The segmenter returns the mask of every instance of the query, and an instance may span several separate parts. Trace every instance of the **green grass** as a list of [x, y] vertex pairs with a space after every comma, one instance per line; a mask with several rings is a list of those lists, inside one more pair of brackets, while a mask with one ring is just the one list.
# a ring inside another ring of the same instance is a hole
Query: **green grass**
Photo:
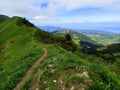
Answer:
[[30, 75], [28, 80], [24, 82], [24, 83], [20, 88], [20, 90], [28, 90], [30, 84], [34, 78], [33, 77], [34, 74], [32, 72], [32, 75]]
[[[0, 31], [0, 90], [9, 90], [13, 89], [20, 79], [32, 65], [43, 53], [42, 47], [43, 48], [44, 47], [48, 49], [48, 53], [47, 57], [43, 60], [37, 68], [33, 70], [33, 72], [29, 79], [27, 80], [21, 88], [21, 90], [27, 90], [27, 88], [29, 88], [30, 83], [34, 80], [33, 75], [40, 69], [42, 73], [40, 73], [38, 78], [40, 87], [40, 90], [48, 89], [49, 87], [49, 90], [62, 90], [64, 86], [65, 90], [71, 90], [71, 84], [77, 90], [82, 84], [82, 88], [88, 90], [120, 90], [120, 75], [119, 77], [120, 61], [119, 52], [113, 54], [117, 57], [117, 58], [115, 62], [112, 64], [108, 64], [104, 63], [103, 59], [99, 57], [97, 57], [93, 55], [89, 55], [77, 52], [73, 52], [78, 54], [76, 55], [74, 54], [69, 51], [66, 51], [62, 45], [64, 44], [64, 38], [55, 38], [52, 34], [52, 36], [49, 34], [42, 31], [37, 31], [38, 29], [34, 27], [34, 25], [29, 23], [29, 22], [24, 19], [18, 17], [14, 17], [14, 18], [8, 20], [1, 24], [0, 25], [1, 30]], [[67, 49], [71, 47], [72, 49], [74, 48], [67, 44], [65, 44]], [[38, 32], [39, 36], [35, 33]], [[74, 37], [77, 38], [77, 36]]]
[[9, 20], [5, 22], [4, 21], [4, 25], [0, 25], [0, 27], [5, 27], [0, 30], [0, 90], [9, 90], [15, 87], [16, 83], [18, 83], [20, 79], [26, 72], [31, 66], [42, 54], [43, 53], [42, 48], [42, 44], [38, 43], [35, 37], [34, 36], [34, 32], [35, 34], [36, 30], [35, 28], [24, 25], [20, 27], [16, 25], [17, 20], [22, 19], [20, 18], [15, 17], [15, 18]]
[[[45, 60], [42, 61], [40, 65], [40, 68], [43, 72], [43, 74], [40, 74], [39, 78], [40, 88], [41, 89], [49, 88], [51, 90], [61, 90], [63, 86], [67, 89], [69, 88], [70, 90], [71, 84], [69, 84], [75, 81], [79, 83], [78, 85], [83, 84], [84, 84], [87, 86], [83, 89], [93, 90], [97, 89], [100, 90], [104, 90], [107, 88], [113, 89], [118, 90], [120, 89], [119, 84], [120, 86], [120, 76], [117, 74], [109, 70], [108, 67], [103, 64], [99, 62], [99, 64], [98, 66], [98, 62], [88, 62], [71, 53], [67, 51], [65, 51], [61, 48], [56, 46], [57, 45], [49, 45], [48, 47], [47, 45], [48, 51], [48, 55]], [[79, 76], [77, 75], [82, 75], [83, 72], [86, 72], [88, 76]], [[59, 80], [62, 80], [63, 82], [63, 84], [60, 83]], [[75, 89], [78, 89], [76, 85], [72, 84], [77, 88]], [[56, 80], [56, 82], [55, 83], [52, 81]], [[111, 87], [108, 86], [111, 85]], [[55, 72], [52, 72], [53, 71]], [[110, 89], [107, 89], [108, 90]]]
[[[81, 82], [82, 84], [84, 80], [82, 80], [84, 79], [76, 75], [72, 75], [74, 76], [71, 76], [65, 80], [65, 84], [67, 87], [71, 85], [70, 83], [72, 82], [74, 83], [73, 84], [76, 82], [80, 84]], [[73, 81], [74, 81], [75, 82], [73, 82]]]

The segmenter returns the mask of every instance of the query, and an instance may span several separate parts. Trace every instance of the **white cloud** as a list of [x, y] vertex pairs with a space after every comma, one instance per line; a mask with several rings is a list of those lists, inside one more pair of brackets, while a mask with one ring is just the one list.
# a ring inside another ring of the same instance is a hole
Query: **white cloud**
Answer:
[[[35, 15], [39, 15], [44, 14], [45, 16], [45, 14], [49, 16], [50, 15], [54, 15], [60, 11], [58, 10], [67, 10], [65, 11], [70, 10], [68, 11], [80, 8], [90, 7], [94, 7], [109, 8], [119, 9], [120, 4], [120, 0], [2, 0], [0, 4], [0, 13], [10, 14], [11, 16], [14, 15], [28, 16], [30, 15], [34, 16]], [[34, 5], [35, 2], [39, 4], [40, 6], [43, 3], [48, 3], [48, 4], [47, 8], [43, 9], [42, 7]]]
[[9, 16], [15, 15], [19, 15], [23, 16], [30, 12], [31, 8], [32, 9], [34, 8], [30, 5], [33, 3], [33, 0], [29, 0], [29, 2], [25, 2], [28, 0], [24, 1], [26, 0], [18, 0], [20, 1], [16, 0], [2, 0], [0, 4], [0, 13], [7, 14], [11, 15]]
[[[0, 3], [0, 14], [5, 14], [10, 16], [14, 16], [16, 15], [24, 17], [32, 17], [33, 19], [40, 20], [47, 19], [47, 18], [52, 16], [53, 17], [58, 14], [60, 13], [69, 11], [82, 8], [93, 7], [98, 7], [108, 10], [106, 9], [113, 10], [120, 10], [120, 0], [2, 0]], [[47, 6], [44, 8], [40, 6], [44, 3], [47, 3]]]
[[40, 16], [36, 16], [35, 19], [38, 20], [43, 20], [49, 18], [47, 17], [42, 15]]
[[93, 7], [109, 8], [107, 7], [111, 8], [110, 9], [115, 7], [120, 6], [120, 0], [56, 0], [56, 6], [59, 6], [57, 8], [63, 7], [67, 10], [72, 10], [80, 8]]

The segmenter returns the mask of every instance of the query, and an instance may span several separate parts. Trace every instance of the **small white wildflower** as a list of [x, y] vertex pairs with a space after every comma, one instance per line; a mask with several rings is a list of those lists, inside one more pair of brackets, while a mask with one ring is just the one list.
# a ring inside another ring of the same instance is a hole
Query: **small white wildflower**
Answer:
[[53, 80], [54, 83], [58, 82], [56, 81], [58, 80]]

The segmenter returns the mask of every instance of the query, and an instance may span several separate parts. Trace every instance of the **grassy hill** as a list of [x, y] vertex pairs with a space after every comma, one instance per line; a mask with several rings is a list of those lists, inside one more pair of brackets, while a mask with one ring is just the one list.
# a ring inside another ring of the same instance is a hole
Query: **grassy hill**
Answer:
[[60, 31], [55, 31], [51, 33], [57, 36], [61, 36], [65, 37], [67, 33], [68, 34], [71, 36], [71, 37], [74, 43], [76, 43], [80, 49], [81, 52], [89, 53], [90, 51], [90, 53], [96, 51], [97, 47], [98, 48], [103, 46], [99, 44], [85, 35], [81, 33], [75, 31], [69, 30], [58, 30]]
[[75, 31], [69, 30], [61, 30], [57, 31], [53, 31], [52, 33], [57, 35], [64, 36], [68, 33], [70, 34], [72, 38], [75, 43], [79, 44], [80, 41], [85, 41], [90, 42], [96, 44], [97, 44], [97, 43], [88, 37], [81, 33]]
[[113, 62], [115, 62], [119, 57], [120, 59], [120, 43], [116, 44], [109, 45], [101, 48], [100, 48], [97, 50], [99, 55], [100, 55], [107, 60], [109, 60]]
[[[116, 64], [112, 64], [108, 66], [108, 65], [104, 63], [103, 59], [101, 57], [97, 57], [94, 55], [90, 55], [81, 53], [77, 47], [77, 45], [72, 41], [67, 41], [65, 37], [55, 36], [53, 35], [38, 29], [32, 24], [24, 18], [18, 17], [14, 17], [5, 21], [0, 24], [0, 90], [12, 90], [33, 64], [36, 60], [42, 56], [43, 52], [42, 47], [47, 48], [48, 52], [47, 57], [38, 65], [40, 66], [36, 68], [31, 72], [33, 72], [29, 77], [29, 78], [24, 84], [21, 88], [21, 90], [29, 90], [34, 87], [34, 90], [38, 89], [43, 90], [47, 89], [48, 90], [62, 90], [63, 88], [66, 90], [74, 89], [79, 90], [79, 89], [92, 90], [119, 90], [120, 88], [120, 76], [119, 72], [120, 67], [116, 67], [120, 64], [120, 58], [117, 58], [117, 60]], [[38, 88], [35, 88], [36, 86], [34, 85], [38, 85]], [[74, 54], [77, 52], [79, 55]], [[114, 69], [110, 69], [113, 67], [114, 65]]]
[[40, 43], [38, 44], [36, 43], [34, 33], [35, 33], [37, 29], [36, 28], [32, 26], [32, 27], [26, 24], [24, 24], [20, 26], [19, 27], [18, 22], [22, 22], [27, 21], [22, 18], [18, 17], [14, 17], [6, 21], [2, 24], [0, 26], [1, 30], [0, 28], [0, 90], [11, 90], [20, 79], [25, 73], [28, 69], [33, 63], [34, 62], [39, 58], [42, 53], [42, 49]]
[[[25, 73], [31, 66], [41, 55], [43, 51], [42, 52], [42, 47], [47, 43], [55, 43], [60, 45], [61, 47], [63, 44], [61, 43], [66, 41], [65, 40], [64, 38], [55, 37], [46, 32], [39, 30], [32, 24], [28, 22], [25, 18], [18, 17], [14, 17], [12, 18], [7, 20], [0, 25], [0, 61], [0, 90], [7, 90], [11, 89], [16, 86], [15, 85]], [[63, 48], [68, 47], [67, 43], [66, 45], [65, 43]], [[72, 48], [68, 48], [68, 50], [72, 50]], [[70, 44], [69, 41], [68, 43]], [[73, 49], [75, 49], [74, 47]], [[71, 44], [72, 46], [72, 43]]]

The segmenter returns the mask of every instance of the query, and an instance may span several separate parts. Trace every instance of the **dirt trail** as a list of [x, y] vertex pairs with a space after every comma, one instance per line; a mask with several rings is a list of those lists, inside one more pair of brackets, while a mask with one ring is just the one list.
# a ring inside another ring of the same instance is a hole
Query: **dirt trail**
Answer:
[[39, 83], [38, 79], [39, 75], [41, 72], [41, 70], [38, 70], [36, 74], [35, 72], [34, 79], [31, 83], [28, 89], [29, 90], [39, 90]]
[[32, 73], [32, 72], [35, 68], [39, 66], [40, 62], [46, 57], [48, 52], [46, 48], [43, 48], [44, 53], [32, 66], [26, 73], [25, 76], [23, 76], [18, 84], [16, 84], [16, 87], [12, 90], [20, 90], [20, 88], [24, 83], [25, 81], [29, 79], [29, 77]]

